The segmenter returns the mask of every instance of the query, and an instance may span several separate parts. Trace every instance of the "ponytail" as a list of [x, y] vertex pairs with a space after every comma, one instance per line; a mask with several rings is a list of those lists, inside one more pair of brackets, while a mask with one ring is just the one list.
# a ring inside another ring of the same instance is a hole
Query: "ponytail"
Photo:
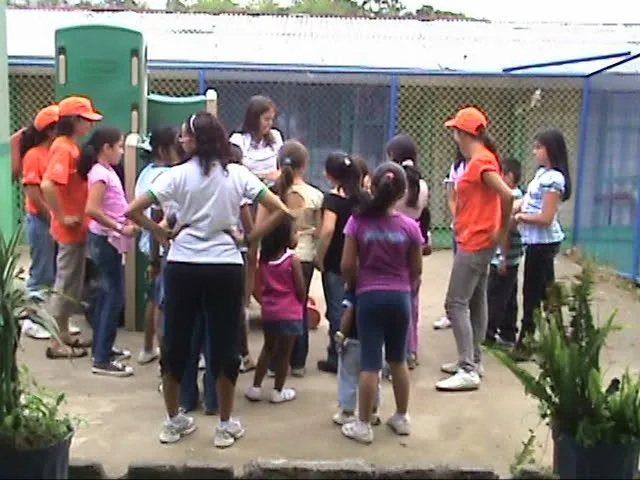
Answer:
[[420, 191], [420, 182], [422, 178], [420, 171], [415, 166], [414, 161], [410, 159], [406, 159], [400, 163], [405, 172], [407, 180], [407, 194], [406, 205], [411, 208], [417, 208]]
[[290, 158], [286, 158], [281, 162], [280, 171], [280, 175], [277, 180], [274, 189], [278, 195], [282, 202], [286, 204], [286, 199], [287, 195], [293, 184], [294, 178], [294, 173], [292, 167]]
[[477, 137], [481, 142], [485, 148], [491, 152], [496, 158], [500, 165], [500, 158], [497, 147], [494, 140], [484, 127], [479, 127], [477, 131]]
[[346, 197], [352, 201], [357, 205], [360, 205], [369, 201], [370, 197], [362, 187], [362, 172], [359, 166], [348, 156], [349, 164], [345, 170], [345, 174], [341, 182], [340, 186], [344, 192]]
[[20, 138], [19, 147], [19, 155], [21, 160], [31, 148], [42, 144], [50, 138], [50, 133], [53, 128], [55, 128], [55, 124], [50, 125], [45, 129], [41, 131], [37, 130], [33, 124], [31, 124], [23, 130]]
[[98, 153], [94, 147], [90, 142], [87, 142], [82, 148], [78, 165], [77, 170], [80, 178], [87, 182], [88, 174], [91, 169], [98, 161]]
[[385, 162], [376, 168], [373, 173], [372, 182], [372, 195], [361, 201], [356, 210], [357, 214], [364, 217], [377, 217], [384, 216], [389, 210], [405, 193], [407, 184], [406, 175], [402, 167], [396, 163], [392, 162]]

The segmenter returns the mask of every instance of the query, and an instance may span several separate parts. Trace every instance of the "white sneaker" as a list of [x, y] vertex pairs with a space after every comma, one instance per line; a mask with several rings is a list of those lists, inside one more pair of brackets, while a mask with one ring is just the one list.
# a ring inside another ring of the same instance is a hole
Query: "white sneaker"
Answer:
[[349, 438], [363, 444], [370, 444], [373, 442], [374, 436], [373, 430], [370, 424], [365, 423], [359, 420], [357, 420], [350, 423], [344, 424], [341, 429], [342, 433], [345, 437]]
[[480, 377], [476, 371], [467, 371], [460, 368], [455, 374], [448, 378], [442, 380], [436, 383], [436, 389], [440, 391], [467, 391], [479, 389], [481, 381]]
[[404, 436], [410, 435], [410, 421], [407, 413], [403, 415], [396, 413], [391, 417], [387, 420], [387, 424], [397, 435]]
[[434, 329], [438, 330], [447, 329], [451, 327], [451, 323], [449, 319], [445, 316], [444, 316], [434, 322], [433, 327]]
[[159, 437], [160, 442], [164, 444], [175, 443], [179, 441], [183, 437], [192, 433], [196, 430], [196, 426], [194, 418], [180, 413], [171, 419], [166, 419], [161, 430]]
[[39, 340], [47, 340], [51, 338], [51, 334], [39, 325], [28, 319], [23, 322], [22, 327], [22, 332], [31, 338]]
[[357, 420], [357, 418], [354, 413], [346, 413], [341, 410], [336, 413], [332, 416], [333, 423], [341, 426], [353, 422]]
[[[441, 371], [450, 375], [455, 375], [460, 368], [459, 362], [452, 362], [441, 365]], [[479, 363], [476, 368], [477, 373], [480, 377], [484, 377], [485, 371], [483, 364]]]
[[70, 323], [69, 326], [69, 334], [73, 336], [78, 335], [81, 333], [81, 329], [78, 327]]
[[157, 346], [156, 348], [150, 351], [143, 350], [139, 352], [138, 358], [137, 360], [140, 365], [144, 365], [150, 363], [160, 357], [160, 350]]
[[274, 371], [270, 369], [268, 369], [267, 372], [267, 377], [270, 378], [274, 378], [275, 376], [275, 371]]
[[214, 445], [218, 448], [227, 448], [233, 445], [235, 441], [243, 437], [245, 433], [245, 431], [239, 420], [230, 417], [229, 420], [219, 423], [216, 429], [214, 437]]
[[292, 401], [296, 398], [296, 392], [294, 389], [286, 387], [279, 391], [274, 389], [271, 394], [270, 402], [277, 404]]
[[199, 370], [204, 370], [206, 367], [206, 362], [204, 356], [201, 354], [199, 358], [198, 367]]
[[251, 386], [246, 390], [245, 395], [245, 397], [249, 400], [253, 402], [257, 402], [262, 400], [262, 392], [260, 387]]

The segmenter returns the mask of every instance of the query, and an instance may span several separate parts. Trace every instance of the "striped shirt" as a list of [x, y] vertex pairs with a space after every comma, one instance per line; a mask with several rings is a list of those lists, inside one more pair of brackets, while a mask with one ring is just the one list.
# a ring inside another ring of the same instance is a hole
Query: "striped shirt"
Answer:
[[[517, 229], [511, 229], [509, 235], [510, 235], [509, 244], [509, 249], [506, 256], [506, 266], [511, 267], [518, 266], [524, 253], [524, 250], [521, 236]], [[503, 256], [500, 247], [497, 247], [495, 254], [490, 263], [495, 266], [499, 266]], [[518, 187], [513, 189], [514, 201], [523, 198], [522, 192]]]
[[[527, 214], [541, 214], [543, 209], [544, 194], [550, 192], [556, 192], [563, 196], [565, 189], [565, 178], [562, 173], [554, 169], [548, 169], [544, 167], [540, 167], [536, 172], [534, 177], [529, 184], [522, 203], [521, 212]], [[558, 220], [557, 210], [550, 225], [546, 226], [520, 223], [518, 227], [523, 242], [528, 245], [537, 244], [549, 244], [562, 242], [565, 236]]]

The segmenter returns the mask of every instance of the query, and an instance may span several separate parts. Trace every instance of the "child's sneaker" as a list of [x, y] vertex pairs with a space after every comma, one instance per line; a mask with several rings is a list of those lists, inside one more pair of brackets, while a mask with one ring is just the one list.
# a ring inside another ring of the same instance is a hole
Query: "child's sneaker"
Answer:
[[445, 316], [444, 316], [434, 322], [433, 327], [434, 329], [439, 330], [447, 329], [451, 327], [451, 323], [449, 319]]
[[245, 395], [245, 397], [249, 400], [253, 402], [257, 402], [262, 400], [262, 392], [260, 387], [251, 386], [246, 390]]
[[306, 368], [304, 367], [301, 367], [297, 368], [292, 368], [291, 371], [291, 375], [292, 377], [301, 378], [305, 377], [306, 373]]
[[332, 419], [335, 424], [341, 426], [353, 422], [357, 420], [357, 418], [353, 412], [346, 412], [341, 410], [333, 415]]
[[387, 420], [387, 424], [397, 435], [404, 436], [410, 435], [410, 421], [407, 414], [402, 415], [397, 413], [391, 417]]
[[131, 354], [130, 350], [122, 348], [115, 346], [113, 346], [111, 355], [113, 359], [123, 361], [123, 360], [127, 360], [131, 358]]
[[461, 368], [453, 375], [436, 383], [436, 389], [440, 391], [464, 391], [477, 390], [480, 386], [481, 381], [479, 374], [475, 371], [467, 371]]
[[[441, 365], [441, 371], [450, 375], [455, 375], [460, 368], [460, 364], [457, 362], [444, 363], [446, 364]], [[484, 377], [485, 373], [484, 367], [482, 363], [478, 363], [476, 369], [477, 372], [480, 377]]]
[[417, 355], [416, 353], [409, 353], [407, 357], [407, 365], [410, 370], [412, 370], [416, 368], [419, 364], [418, 360]]
[[377, 412], [373, 412], [371, 419], [371, 425], [374, 426], [379, 426], [382, 422], [380, 417], [378, 413]]
[[196, 425], [193, 417], [187, 416], [182, 413], [180, 413], [174, 417], [166, 419], [161, 430], [159, 437], [160, 442], [164, 444], [175, 443], [179, 441], [183, 437], [192, 433], [196, 430]]
[[98, 375], [110, 376], [117, 377], [127, 377], [132, 376], [134, 372], [132, 367], [123, 364], [115, 360], [103, 365], [94, 364], [92, 367], [92, 373]]
[[255, 370], [256, 366], [255, 362], [253, 360], [250, 355], [245, 355], [247, 356], [241, 357], [241, 360], [239, 370], [240, 373], [246, 373]]
[[235, 441], [243, 437], [245, 433], [245, 431], [239, 420], [230, 417], [228, 420], [223, 422], [221, 421], [216, 428], [214, 439], [214, 445], [218, 448], [227, 448], [233, 445]]
[[137, 360], [138, 364], [143, 365], [150, 363], [159, 358], [160, 354], [160, 349], [156, 347], [156, 348], [150, 351], [143, 350], [139, 352]]
[[359, 420], [349, 423], [343, 425], [341, 429], [342, 433], [345, 437], [349, 438], [363, 444], [371, 444], [374, 438], [374, 434], [371, 425], [366, 423]]
[[294, 389], [286, 387], [279, 391], [274, 389], [271, 394], [270, 402], [277, 404], [292, 401], [296, 398], [296, 392]]
[[198, 367], [199, 370], [204, 370], [206, 367], [206, 362], [204, 356], [205, 355], [200, 354], [199, 358]]
[[268, 369], [267, 372], [267, 377], [270, 378], [274, 378], [275, 376], [275, 371], [274, 371], [270, 369]]

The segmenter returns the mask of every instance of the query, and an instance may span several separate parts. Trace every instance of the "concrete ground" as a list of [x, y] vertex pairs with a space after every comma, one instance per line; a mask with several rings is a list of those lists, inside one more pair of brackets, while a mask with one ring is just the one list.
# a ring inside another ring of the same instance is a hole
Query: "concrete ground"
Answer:
[[[448, 394], [436, 392], [433, 384], [442, 376], [438, 369], [442, 362], [455, 360], [455, 346], [451, 331], [433, 331], [432, 322], [440, 316], [451, 264], [451, 252], [441, 251], [425, 259], [422, 282], [420, 367], [412, 372], [412, 394], [410, 408], [413, 427], [411, 437], [399, 438], [384, 426], [377, 427], [375, 444], [365, 447], [344, 438], [330, 420], [336, 408], [336, 382], [334, 376], [317, 371], [315, 364], [323, 355], [327, 339], [325, 321], [311, 335], [307, 378], [289, 380], [298, 392], [298, 399], [286, 405], [254, 404], [244, 400], [243, 393], [252, 378], [251, 374], [241, 375], [237, 389], [235, 414], [241, 418], [247, 430], [246, 437], [228, 450], [215, 450], [212, 440], [216, 418], [197, 413], [198, 431], [178, 444], [163, 447], [156, 439], [165, 413], [158, 390], [158, 365], [136, 366], [135, 376], [126, 379], [108, 378], [91, 375], [89, 359], [49, 361], [44, 356], [45, 343], [26, 339], [20, 357], [41, 384], [67, 394], [69, 411], [84, 419], [73, 441], [72, 456], [102, 462], [110, 475], [122, 475], [130, 462], [143, 461], [177, 463], [191, 461], [240, 465], [255, 458], [320, 459], [362, 459], [380, 465], [418, 464], [492, 468], [502, 475], [506, 474], [528, 431], [539, 423], [534, 402], [524, 396], [523, 389], [509, 373], [491, 358], [486, 358], [486, 378], [477, 392]], [[637, 348], [640, 338], [640, 306], [637, 293], [616, 280], [610, 278], [599, 281], [596, 290], [596, 302], [602, 318], [615, 308], [619, 310], [619, 322], [628, 327], [613, 337], [605, 354], [606, 365], [616, 372], [628, 365], [637, 370], [640, 364]], [[116, 344], [133, 350], [134, 359], [142, 344], [142, 333], [120, 331]], [[541, 428], [538, 434], [540, 445], [538, 460], [550, 464], [551, 446], [546, 430]], [[557, 260], [557, 276], [566, 277], [575, 274], [579, 268], [565, 257]], [[383, 419], [393, 413], [393, 398], [390, 383], [384, 382]], [[251, 350], [256, 357], [261, 346], [261, 332], [251, 332]], [[324, 309], [321, 285], [317, 274], [312, 289], [312, 294]]]

